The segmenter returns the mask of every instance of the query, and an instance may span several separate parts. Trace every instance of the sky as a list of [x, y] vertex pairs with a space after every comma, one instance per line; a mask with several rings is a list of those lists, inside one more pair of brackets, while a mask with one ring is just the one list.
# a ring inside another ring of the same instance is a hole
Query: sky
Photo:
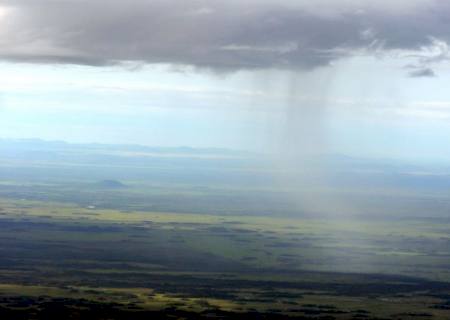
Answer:
[[309, 1], [273, 0], [221, 1], [177, 0], [89, 0], [0, 0], [0, 138], [36, 138], [74, 142], [124, 143], [163, 146], [221, 147], [256, 151], [334, 153], [368, 157], [436, 161], [450, 160], [450, 92], [447, 87], [450, 82], [450, 2], [428, 0], [389, 1], [323, 0]]

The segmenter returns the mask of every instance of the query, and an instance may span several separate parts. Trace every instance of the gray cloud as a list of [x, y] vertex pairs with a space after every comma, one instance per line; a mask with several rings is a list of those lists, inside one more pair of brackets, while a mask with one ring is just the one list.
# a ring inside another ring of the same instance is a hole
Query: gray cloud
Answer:
[[267, 0], [228, 1], [206, 0], [126, 0], [18, 0], [0, 1], [0, 59], [18, 61], [42, 63], [68, 63], [100, 66], [130, 61], [141, 63], [165, 63], [223, 70], [270, 68], [288, 68], [309, 69], [330, 64], [335, 60], [351, 56], [362, 49], [369, 54], [373, 51], [384, 52], [395, 50], [416, 50], [433, 45], [433, 39], [440, 39], [441, 43], [450, 42], [450, 3], [430, 0], [367, 1], [345, 0], [340, 1], [324, 0], [311, 1]]
[[409, 74], [409, 76], [414, 78], [427, 77], [434, 77], [436, 76], [434, 71], [432, 69], [428, 68], [422, 68], [424, 69], [420, 69], [412, 71]]

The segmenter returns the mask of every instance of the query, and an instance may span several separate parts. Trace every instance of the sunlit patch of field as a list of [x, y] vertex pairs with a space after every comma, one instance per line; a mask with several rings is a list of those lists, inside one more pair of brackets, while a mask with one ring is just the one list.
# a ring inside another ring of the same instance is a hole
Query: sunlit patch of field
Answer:
[[[403, 295], [379, 297], [355, 297], [328, 295], [324, 292], [295, 292], [287, 290], [283, 292], [278, 292], [279, 298], [261, 299], [265, 292], [258, 290], [242, 290], [238, 295], [239, 299], [233, 301], [222, 299], [213, 299], [205, 297], [193, 297], [156, 293], [153, 289], [141, 288], [107, 288], [76, 286], [55, 287], [43, 286], [32, 286], [9, 284], [0, 284], [0, 297], [17, 297], [38, 298], [43, 297], [50, 298], [81, 299], [99, 303], [117, 303], [122, 305], [145, 310], [162, 310], [170, 307], [198, 313], [208, 310], [219, 310], [233, 312], [245, 312], [256, 310], [263, 312], [278, 312], [293, 316], [302, 315], [332, 314], [337, 319], [347, 319], [358, 314], [368, 318], [374, 316], [381, 317], [407, 319], [411, 316], [415, 319], [420, 319], [433, 317], [433, 319], [445, 319], [448, 315], [448, 310], [431, 309], [427, 306], [435, 305], [441, 302], [440, 299], [417, 295]], [[301, 293], [301, 298], [293, 298], [289, 296]]]
[[204, 297], [184, 297], [168, 294], [156, 293], [154, 290], [145, 288], [102, 288], [96, 287], [74, 286], [55, 287], [8, 284], [0, 284], [0, 296], [46, 297], [57, 298], [62, 297], [72, 299], [84, 299], [101, 303], [109, 303], [132, 304], [147, 310], [160, 310], [169, 307], [174, 306], [180, 309], [199, 312], [212, 308], [229, 311], [236, 311], [240, 306], [233, 302], [221, 299], [212, 299]]

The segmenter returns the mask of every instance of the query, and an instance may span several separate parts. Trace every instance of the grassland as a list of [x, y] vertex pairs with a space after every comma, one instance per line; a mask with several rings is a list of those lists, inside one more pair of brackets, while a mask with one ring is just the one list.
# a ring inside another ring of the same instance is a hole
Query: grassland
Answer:
[[38, 141], [6, 142], [0, 142], [0, 319], [84, 319], [310, 319], [450, 319], [450, 230], [448, 186], [450, 182], [446, 175], [408, 175], [399, 170], [418, 171], [416, 167], [400, 166], [347, 159], [333, 159], [334, 170], [328, 178], [337, 180], [322, 190], [313, 176], [304, 187], [317, 201], [339, 198], [359, 209], [352, 212], [329, 206], [330, 212], [307, 211], [295, 197], [303, 191], [275, 182], [273, 174], [257, 156], [219, 150], [195, 150], [180, 148], [169, 150], [132, 146], [71, 145]]
[[2, 307], [14, 305], [11, 298], [26, 297], [28, 302], [17, 309], [32, 308], [37, 319], [42, 307], [64, 298], [65, 303], [76, 301], [98, 305], [107, 304], [123, 311], [158, 312], [171, 307], [175, 317], [184, 317], [179, 312], [187, 312], [189, 316], [204, 314], [234, 318], [257, 312], [266, 317], [326, 317], [336, 319], [361, 318], [444, 319], [449, 315], [450, 287], [449, 223], [396, 220], [346, 220], [334, 221], [323, 218], [281, 218], [249, 216], [229, 216], [160, 212], [128, 211], [82, 207], [76, 204], [22, 200], [2, 198], [0, 202], [0, 294], [4, 299]]

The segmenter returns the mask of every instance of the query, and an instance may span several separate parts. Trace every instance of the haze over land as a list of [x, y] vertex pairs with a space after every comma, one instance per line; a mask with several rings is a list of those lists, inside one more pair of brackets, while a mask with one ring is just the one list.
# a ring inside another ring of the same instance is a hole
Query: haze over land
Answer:
[[[315, 169], [276, 167], [266, 154], [220, 149], [198, 149], [182, 147], [148, 147], [135, 145], [70, 144], [62, 142], [49, 142], [38, 140], [0, 140], [0, 150], [2, 154], [0, 176], [5, 182], [1, 187], [3, 194], [15, 194], [15, 198], [29, 198], [43, 200], [65, 199], [69, 202], [80, 201], [80, 205], [91, 205], [93, 193], [89, 195], [89, 188], [102, 187], [106, 190], [128, 193], [134, 188], [148, 188], [147, 192], [124, 202], [115, 195], [101, 201], [101, 206], [115, 208], [115, 202], [121, 208], [138, 208], [151, 210], [178, 211], [189, 213], [201, 212], [215, 214], [229, 214], [238, 213], [246, 215], [296, 216], [301, 217], [330, 215], [335, 218], [362, 216], [368, 218], [382, 217], [391, 219], [448, 217], [450, 178], [450, 166], [438, 166], [398, 161], [357, 158], [339, 155], [310, 156], [308, 163], [319, 163]], [[304, 207], [293, 197], [300, 194], [305, 194], [318, 199], [328, 199], [329, 205], [313, 209]], [[155, 191], [159, 198], [162, 189], [167, 194], [154, 205], [152, 195]], [[324, 162], [333, 164], [324, 176], [319, 170]], [[37, 188], [54, 190], [59, 196], [38, 192], [33, 192]], [[349, 202], [345, 212], [334, 204], [343, 202]], [[10, 185], [7, 181], [16, 181], [22, 183]], [[289, 183], [281, 177], [290, 176]], [[181, 198], [179, 192], [188, 192]]]

